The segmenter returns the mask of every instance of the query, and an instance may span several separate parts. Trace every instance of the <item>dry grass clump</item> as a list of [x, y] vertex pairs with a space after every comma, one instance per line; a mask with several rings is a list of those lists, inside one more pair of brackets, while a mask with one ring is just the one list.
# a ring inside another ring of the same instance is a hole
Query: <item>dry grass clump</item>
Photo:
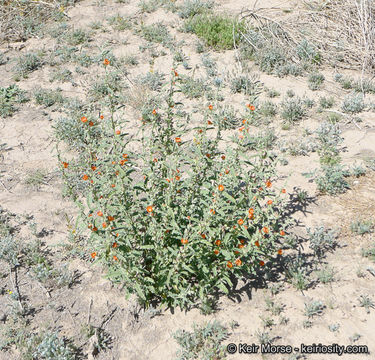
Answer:
[[[288, 54], [289, 60], [299, 63], [309, 58], [315, 62], [322, 60], [332, 65], [347, 68], [361, 69], [365, 72], [375, 73], [375, 3], [371, 0], [332, 0], [322, 1], [304, 0], [297, 9], [289, 10], [277, 8], [265, 9], [261, 8], [249, 10], [242, 13], [240, 17], [247, 20], [247, 33], [242, 34], [247, 44], [251, 46], [256, 52], [265, 48], [276, 47], [282, 49]], [[315, 58], [317, 51], [324, 56]], [[257, 36], [250, 36], [254, 30]]]
[[57, 21], [62, 19], [66, 16], [65, 12], [65, 8], [78, 2], [78, 0], [9, 0], [0, 0], [0, 43], [6, 41], [24, 41], [33, 36], [37, 36], [41, 31], [46, 21], [52, 19]]

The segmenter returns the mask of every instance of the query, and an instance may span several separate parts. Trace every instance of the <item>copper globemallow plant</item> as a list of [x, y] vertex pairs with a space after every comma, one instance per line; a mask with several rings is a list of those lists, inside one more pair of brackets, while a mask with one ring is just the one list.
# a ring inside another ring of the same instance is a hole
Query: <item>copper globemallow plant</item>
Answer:
[[[225, 150], [222, 145], [223, 135], [215, 102], [202, 110], [204, 118], [199, 127], [202, 131], [194, 141], [195, 130], [189, 132], [175, 93], [182, 80], [173, 71], [171, 83], [159, 93], [164, 100], [155, 112], [151, 107], [148, 121], [142, 123], [142, 131], [138, 140], [143, 145], [135, 152], [131, 150], [132, 137], [126, 133], [127, 123], [122, 116], [117, 116], [111, 91], [101, 110], [107, 115], [91, 127], [85, 125], [86, 119], [97, 115], [88, 113], [78, 122], [86, 145], [79, 147], [81, 193], [73, 197], [81, 210], [80, 223], [85, 230], [90, 223], [90, 239], [91, 257], [108, 268], [108, 276], [112, 281], [121, 283], [128, 292], [137, 294], [139, 301], [147, 306], [156, 301], [175, 307], [187, 308], [199, 301], [205, 301], [219, 290], [225, 294], [232, 285], [231, 277], [257, 276], [257, 269], [271, 262], [282, 254], [282, 242], [289, 223], [284, 214], [285, 198], [272, 184], [277, 178], [275, 167], [278, 160], [265, 151], [249, 156], [245, 146], [250, 135], [247, 131], [250, 121], [244, 123], [243, 139], [238, 142], [236, 147], [228, 146]], [[68, 186], [74, 170], [73, 166], [62, 166], [63, 175]], [[260, 116], [250, 104], [249, 116]], [[119, 137], [117, 129], [125, 129]], [[209, 125], [210, 135], [206, 134]]]

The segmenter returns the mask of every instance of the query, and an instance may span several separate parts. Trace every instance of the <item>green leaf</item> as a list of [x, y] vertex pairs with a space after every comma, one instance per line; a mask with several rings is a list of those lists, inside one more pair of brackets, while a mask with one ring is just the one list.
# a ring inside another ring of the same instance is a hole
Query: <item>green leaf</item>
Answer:
[[141, 299], [146, 300], [145, 294], [144, 293], [141, 288], [137, 282], [134, 282], [134, 286], [137, 293], [140, 297]]
[[229, 292], [227, 288], [223, 283], [220, 283], [216, 286], [226, 294], [230, 293]]

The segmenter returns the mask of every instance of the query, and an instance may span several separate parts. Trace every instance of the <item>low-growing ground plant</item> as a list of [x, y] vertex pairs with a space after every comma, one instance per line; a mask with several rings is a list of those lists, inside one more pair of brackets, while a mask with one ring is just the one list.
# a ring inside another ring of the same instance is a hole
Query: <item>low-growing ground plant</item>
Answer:
[[[190, 18], [185, 21], [185, 30], [196, 34], [208, 46], [218, 50], [232, 49], [234, 46], [234, 40], [239, 41], [240, 37], [238, 29], [244, 30], [244, 25], [241, 23], [237, 23], [236, 20], [228, 16], [211, 14], [198, 14]], [[234, 34], [235, 39], [232, 38]]]
[[122, 16], [118, 14], [117, 15], [110, 17], [107, 21], [110, 26], [114, 29], [120, 31], [131, 29], [132, 25], [131, 21]]
[[27, 78], [30, 73], [38, 69], [43, 65], [43, 61], [39, 55], [35, 53], [30, 52], [25, 54], [18, 57], [17, 62], [14, 68], [14, 72], [15, 72], [17, 76], [25, 78]]
[[371, 298], [369, 295], [361, 295], [358, 299], [360, 308], [361, 307], [364, 307], [367, 313], [369, 314], [371, 308], [375, 309], [375, 303]]
[[344, 98], [342, 105], [342, 111], [346, 113], [354, 114], [362, 112], [365, 108], [365, 105], [362, 94], [357, 94], [353, 93], [348, 95]]
[[331, 283], [333, 280], [334, 282], [335, 273], [334, 269], [332, 267], [328, 266], [324, 266], [316, 272], [317, 277], [319, 282], [320, 282], [324, 284]]
[[372, 244], [372, 245], [366, 248], [362, 248], [361, 252], [362, 256], [368, 258], [374, 262], [375, 262], [375, 243]]
[[298, 97], [295, 97], [291, 98], [286, 98], [282, 101], [280, 105], [281, 107], [281, 117], [289, 124], [293, 124], [302, 119], [306, 114], [306, 108], [304, 103], [302, 99]]
[[323, 122], [315, 132], [316, 136], [317, 149], [320, 159], [320, 163], [323, 165], [329, 165], [331, 166], [339, 164], [341, 160], [340, 155], [340, 149], [338, 146], [342, 143], [344, 139], [341, 135], [341, 131], [339, 125], [328, 122]]
[[326, 252], [330, 250], [334, 249], [337, 244], [336, 241], [336, 232], [333, 230], [326, 230], [323, 226], [315, 228], [313, 231], [310, 227], [307, 231], [309, 237], [310, 245], [310, 249], [312, 249], [315, 256], [319, 259], [323, 258]]
[[225, 347], [221, 345], [221, 342], [227, 338], [228, 334], [226, 327], [225, 327], [215, 320], [212, 322], [202, 326], [195, 324], [191, 333], [183, 330], [179, 330], [172, 335], [180, 346], [180, 349], [177, 354], [177, 360], [183, 360], [206, 359], [211, 359], [224, 360], [226, 357]]
[[182, 19], [186, 19], [191, 18], [196, 15], [205, 13], [209, 10], [213, 8], [214, 4], [214, 1], [210, 0], [209, 1], [201, 0], [184, 0], [183, 4], [179, 6], [178, 14]]
[[[281, 218], [285, 204], [283, 193], [272, 188], [275, 159], [264, 150], [250, 158], [244, 152], [248, 134], [248, 125], [244, 124], [244, 139], [238, 139], [238, 147], [219, 151], [218, 144], [221, 139], [221, 125], [215, 121], [216, 105], [210, 104], [203, 112], [205, 120], [201, 127], [194, 130], [193, 139], [187, 140], [186, 122], [178, 119], [182, 110], [176, 109], [174, 84], [160, 92], [164, 100], [159, 106], [149, 110], [149, 120], [142, 122], [141, 150], [137, 152], [128, 149], [129, 137], [125, 134], [126, 122], [114, 116], [114, 108], [102, 119], [97, 119], [87, 110], [81, 114], [81, 118], [69, 120], [78, 132], [85, 146], [79, 147], [81, 163], [78, 168], [60, 157], [63, 176], [70, 187], [72, 175], [78, 174], [82, 182], [87, 184], [80, 196], [72, 195], [82, 211], [80, 224], [91, 229], [91, 255], [93, 260], [105, 264], [108, 268], [108, 277], [114, 281], [124, 284], [128, 292], [137, 294], [140, 301], [147, 306], [154, 301], [185, 308], [198, 301], [207, 301], [217, 290], [227, 293], [233, 276], [251, 275], [277, 254], [283, 240], [288, 221]], [[178, 76], [172, 71], [172, 80], [178, 85], [180, 81]], [[217, 134], [213, 137], [206, 134], [211, 126]], [[77, 140], [69, 140], [65, 131], [65, 139], [74, 146]], [[87, 199], [87, 203], [81, 203], [82, 195]]]
[[318, 301], [312, 300], [309, 302], [305, 303], [305, 315], [309, 318], [311, 318], [315, 316], [322, 315], [323, 311], [325, 308], [325, 306], [322, 301]]
[[4, 118], [13, 115], [17, 110], [17, 104], [25, 103], [29, 100], [26, 94], [26, 91], [21, 90], [17, 85], [11, 85], [7, 87], [0, 87], [0, 116]]
[[234, 76], [230, 81], [230, 88], [233, 93], [242, 93], [246, 95], [251, 96], [259, 95], [260, 86], [260, 82], [257, 80], [251, 78], [251, 77], [244, 75], [237, 75], [239, 76]]
[[167, 47], [171, 45], [172, 38], [167, 28], [163, 23], [159, 22], [151, 25], [143, 25], [140, 30], [141, 35], [148, 41], [150, 42], [159, 43]]
[[351, 174], [340, 165], [336, 165], [332, 166], [323, 165], [321, 174], [316, 177], [315, 180], [318, 189], [322, 194], [326, 193], [330, 195], [335, 195], [345, 193], [350, 187], [345, 178]]
[[181, 83], [180, 87], [182, 92], [187, 98], [191, 99], [203, 97], [206, 93], [210, 90], [206, 82], [202, 79], [193, 79], [192, 77], [188, 76], [181, 76]]
[[42, 105], [47, 108], [52, 106], [56, 104], [58, 105], [62, 105], [64, 103], [65, 99], [63, 95], [61, 94], [62, 90], [61, 89], [53, 90], [48, 90], [40, 88], [38, 88], [34, 90], [34, 97], [35, 101], [38, 105]]
[[322, 74], [316, 73], [312, 73], [308, 78], [308, 85], [309, 89], [315, 91], [321, 89], [322, 86], [325, 79], [325, 78]]
[[363, 235], [367, 233], [371, 233], [373, 230], [374, 225], [372, 221], [367, 220], [356, 220], [358, 221], [353, 221], [350, 226], [351, 231], [356, 234], [361, 235]]
[[326, 97], [324, 96], [319, 98], [319, 104], [322, 109], [328, 109], [333, 107], [335, 103], [335, 101], [333, 97], [332, 96]]

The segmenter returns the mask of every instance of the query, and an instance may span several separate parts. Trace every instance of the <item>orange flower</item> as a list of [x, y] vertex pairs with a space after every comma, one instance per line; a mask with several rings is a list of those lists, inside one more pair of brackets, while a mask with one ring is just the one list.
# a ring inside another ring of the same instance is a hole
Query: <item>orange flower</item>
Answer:
[[268, 205], [272, 205], [273, 201], [272, 200], [268, 200], [267, 203]]
[[119, 233], [116, 233], [116, 237], [119, 237]]
[[94, 124], [91, 120], [89, 123], [89, 127], [90, 125], [91, 127], [95, 125]]
[[219, 250], [215, 249], [217, 250], [214, 250], [214, 252], [217, 256], [219, 254]]
[[234, 267], [233, 266], [232, 262], [228, 261], [227, 263], [227, 267], [230, 268]]
[[238, 258], [235, 262], [235, 263], [237, 266], [241, 266], [242, 265], [242, 261], [239, 259]]
[[97, 227], [95, 227], [91, 230], [95, 232], [98, 230]]
[[269, 233], [269, 229], [267, 227], [263, 227], [263, 231], [266, 235], [267, 234]]
[[107, 216], [108, 221], [113, 221], [114, 219], [114, 217], [112, 216]]
[[188, 244], [188, 240], [187, 239], [183, 239], [182, 237], [181, 241], [182, 245], [184, 245]]
[[159, 159], [155, 158], [154, 157], [153, 162], [157, 163], [155, 162], [158, 162], [158, 160]]
[[86, 179], [87, 181], [89, 177], [88, 176], [88, 175], [84, 174], [82, 178], [82, 179], [86, 181]]
[[96, 166], [92, 165], [91, 167], [92, 171], [95, 171], [96, 170]]
[[115, 186], [115, 184], [111, 184], [111, 187], [114, 188]]
[[103, 215], [102, 211], [98, 211], [97, 214], [98, 216], [102, 217]]
[[252, 111], [254, 111], [255, 110], [255, 106], [254, 106], [250, 104], [245, 105]]
[[255, 246], [260, 247], [259, 241], [255, 241], [254, 245], [255, 243]]
[[243, 244], [239, 244], [238, 247], [240, 249], [241, 249], [245, 246]]
[[103, 120], [104, 118], [104, 116], [102, 115], [100, 115], [100, 119]]
[[225, 174], [229, 174], [229, 170], [227, 168], [225, 171]]
[[211, 155], [207, 153], [206, 156], [208, 158], [212, 157], [211, 156]]
[[64, 168], [67, 168], [68, 167], [68, 163], [66, 162], [64, 162], [62, 163]]
[[284, 195], [286, 193], [286, 189], [282, 189], [281, 191]]
[[223, 160], [227, 159], [226, 158], [225, 155], [222, 155], [221, 158]]
[[147, 206], [146, 210], [147, 210], [148, 213], [151, 213], [153, 210], [153, 206]]
[[82, 118], [81, 116], [81, 122], [86, 123], [88, 121], [87, 117], [83, 116]]
[[223, 191], [224, 190], [224, 186], [220, 184], [218, 187], [219, 192], [220, 191]]
[[128, 154], [124, 154], [122, 155], [124, 159], [128, 157]]
[[244, 244], [245, 242], [244, 238], [243, 240], [242, 238], [240, 241], [241, 244]]
[[216, 213], [214, 209], [210, 209], [210, 211], [214, 216], [215, 214]]
[[212, 125], [212, 123], [209, 119], [207, 122], [208, 125]]
[[106, 59], [104, 59], [103, 64], [106, 66], [110, 64], [110, 60]]
[[116, 130], [115, 134], [116, 132], [116, 135], [120, 135], [121, 133], [121, 131], [120, 130]]
[[243, 119], [242, 122], [242, 124], [246, 124], [247, 120], [246, 122], [246, 119]]
[[259, 264], [260, 266], [264, 266], [265, 265], [264, 261], [260, 261]]
[[115, 242], [112, 244], [112, 248], [117, 248], [118, 246], [117, 242]]
[[209, 110], [212, 110], [214, 108], [212, 107], [214, 106], [210, 105], [208, 106]]
[[269, 188], [273, 185], [272, 184], [270, 180], [267, 180], [266, 183], [266, 187]]
[[278, 252], [279, 255], [282, 255], [283, 252], [282, 249], [279, 249]]
[[201, 234], [201, 237], [204, 239], [206, 239], [206, 235], [205, 234]]
[[218, 246], [222, 245], [221, 244], [221, 241], [220, 240], [216, 240], [215, 244]]
[[240, 127], [239, 130], [241, 133], [244, 129], [244, 127]]
[[242, 218], [237, 221], [239, 225], [243, 225], [244, 221]]
[[285, 236], [285, 232], [282, 230], [281, 229], [280, 234], [281, 236]]
[[96, 252], [92, 252], [91, 255], [92, 258], [94, 259], [97, 255], [97, 253]]
[[260, 186], [258, 190], [261, 191], [264, 189], [261, 187]]
[[180, 137], [176, 137], [175, 140], [176, 143], [181, 143], [181, 138]]
[[124, 165], [128, 160], [129, 159], [122, 159], [124, 160], [120, 160], [119, 163], [120, 165]]
[[104, 221], [104, 223], [102, 223], [102, 227], [105, 228], [107, 227], [107, 225]]
[[153, 109], [152, 112], [152, 114], [156, 115], [156, 113], [157, 113], [155, 109]]
[[174, 70], [174, 74], [177, 78], [178, 76], [178, 75], [177, 71]]
[[113, 256], [113, 258], [115, 261], [119, 261], [118, 260], [117, 256]]

